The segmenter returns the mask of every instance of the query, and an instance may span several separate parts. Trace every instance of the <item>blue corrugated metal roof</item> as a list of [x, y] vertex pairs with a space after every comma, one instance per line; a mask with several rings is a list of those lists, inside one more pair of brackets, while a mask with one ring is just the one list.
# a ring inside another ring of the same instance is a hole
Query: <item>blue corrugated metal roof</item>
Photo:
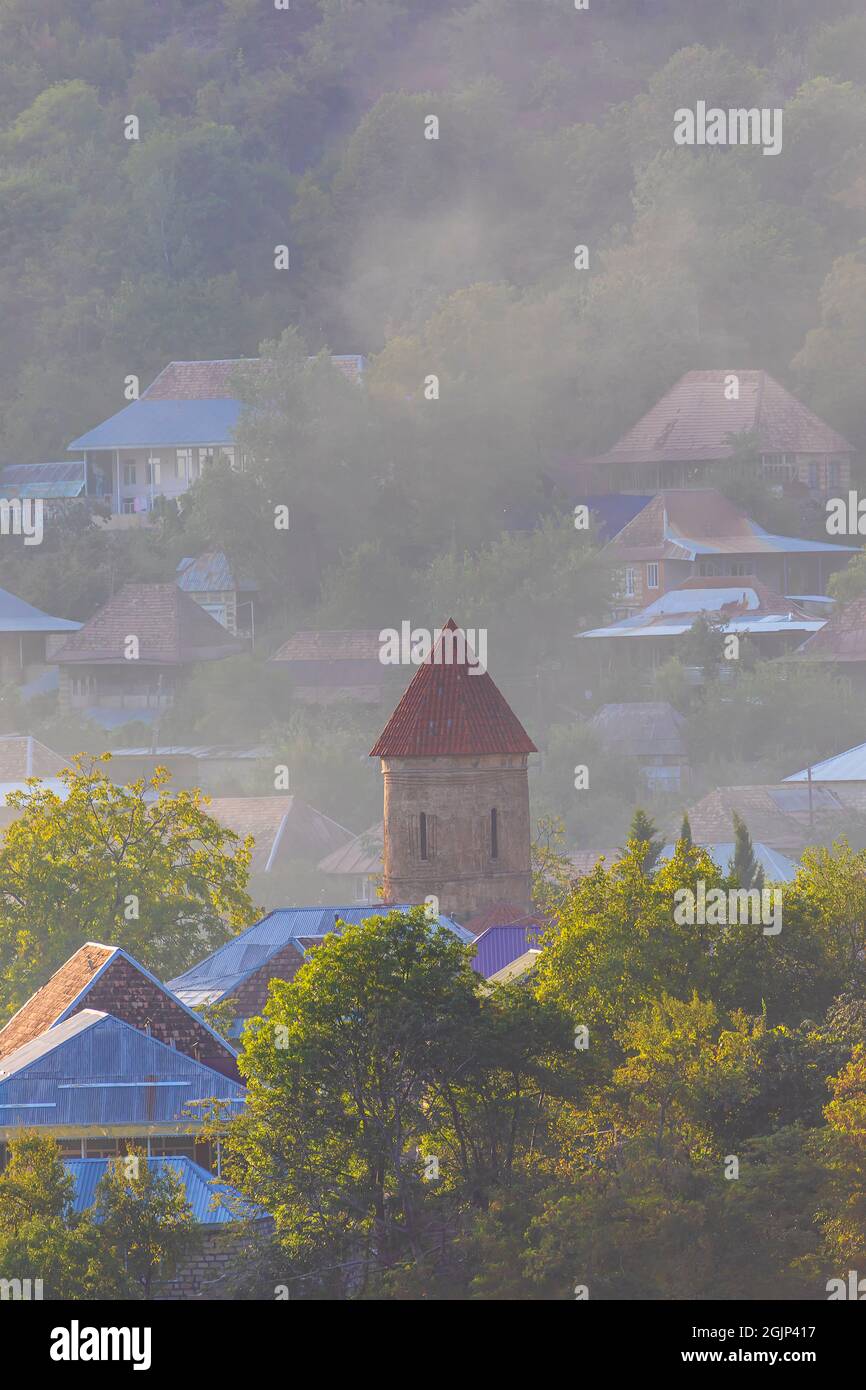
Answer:
[[[793, 860], [761, 842], [754, 842], [753, 849], [755, 859], [763, 870], [767, 882], [792, 882], [796, 874], [798, 866]], [[700, 846], [723, 872], [727, 872], [735, 852], [735, 842], [720, 842]], [[672, 858], [675, 851], [675, 845], [669, 844], [663, 847], [659, 856], [660, 862]]]
[[155, 447], [231, 445], [243, 405], [238, 399], [141, 399], [131, 403], [122, 410], [75, 440], [67, 447], [71, 450], [95, 450], [149, 446]]
[[[205, 1225], [227, 1224], [243, 1217], [260, 1217], [265, 1215], [264, 1211], [241, 1198], [234, 1188], [216, 1179], [205, 1169], [186, 1156], [156, 1156], [144, 1159], [149, 1169], [158, 1173], [171, 1169], [181, 1180], [196, 1224]], [[73, 1211], [80, 1213], [93, 1206], [98, 1185], [112, 1160], [105, 1158], [64, 1159], [64, 1168], [74, 1179]]]
[[168, 1046], [112, 1016], [98, 1011], [85, 1009], [64, 1022], [59, 1023], [0, 1061], [0, 1131], [13, 1127], [105, 1126], [133, 1124], [190, 1123], [202, 1117], [200, 1110], [187, 1110], [191, 1102], [216, 1098], [242, 1105], [246, 1088], [179, 1051]]
[[5, 589], [0, 589], [0, 631], [11, 632], [47, 632], [78, 631], [82, 625], [78, 622], [54, 617], [43, 612]]
[[[408, 912], [413, 904], [386, 905], [378, 904], [364, 907], [352, 906], [289, 908], [275, 910], [224, 945], [211, 955], [169, 983], [169, 987], [182, 999], [192, 1006], [216, 1000], [234, 989], [284, 947], [299, 937], [323, 936], [334, 930], [336, 918], [353, 925], [395, 911]], [[438, 922], [468, 944], [474, 939], [472, 934], [448, 917], [440, 913]]]
[[180, 561], [177, 568], [177, 586], [187, 592], [219, 592], [235, 590], [247, 592], [258, 590], [258, 586], [255, 582], [240, 577], [237, 582], [227, 557], [222, 551], [204, 553], [196, 558], [185, 558]]

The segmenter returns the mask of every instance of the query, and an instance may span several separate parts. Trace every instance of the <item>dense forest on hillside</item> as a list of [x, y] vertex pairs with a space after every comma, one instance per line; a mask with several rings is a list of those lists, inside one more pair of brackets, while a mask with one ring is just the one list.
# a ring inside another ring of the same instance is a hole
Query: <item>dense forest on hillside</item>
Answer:
[[[578, 669], [572, 634], [604, 615], [609, 579], [596, 568], [594, 537], [574, 532], [560, 482], [570, 460], [608, 446], [686, 369], [739, 365], [768, 369], [862, 450], [866, 380], [866, 20], [853, 0], [611, 3], [578, 12], [563, 0], [294, 0], [287, 11], [260, 0], [158, 0], [0, 0], [0, 463], [64, 458], [67, 442], [122, 407], [128, 373], [146, 385], [170, 359], [267, 355], [267, 373], [241, 373], [237, 389], [251, 405], [241, 432], [256, 464], [243, 478], [215, 465], [186, 508], [146, 534], [106, 535], [82, 516], [51, 532], [37, 553], [4, 547], [0, 583], [60, 616], [87, 618], [123, 579], [167, 579], [180, 557], [212, 545], [244, 563], [261, 585], [263, 657], [294, 628], [459, 621], [489, 627], [491, 669], [537, 738], [572, 748], [586, 699], [612, 698]], [[750, 698], [728, 739], [707, 719], [693, 734], [701, 753], [773, 778], [832, 750], [851, 718], [845, 691], [822, 692], [824, 718], [786, 742], [776, 725], [769, 743], [749, 722]], [[695, 101], [784, 108], [783, 153], [674, 147], [672, 110]], [[233, 735], [231, 707], [219, 688], [177, 712], [177, 736]], [[254, 691], [258, 733], [286, 706], [255, 670], [231, 688]], [[327, 367], [327, 352], [363, 352], [369, 361], [362, 391]], [[790, 531], [791, 519], [752, 488], [749, 511], [772, 529]], [[293, 508], [292, 545], [276, 537], [267, 517], [275, 500]], [[371, 776], [368, 795], [344, 816], [359, 827], [378, 794]], [[563, 809], [566, 782], [545, 788], [538, 809]], [[79, 730], [45, 727], [66, 748], [85, 746]], [[587, 829], [571, 800], [566, 812], [575, 835]], [[277, 245], [290, 248], [289, 270], [274, 268]], [[8, 728], [19, 722], [11, 695], [1, 714]], [[428, 115], [439, 119], [439, 140], [423, 138]], [[588, 246], [588, 269], [574, 268], [577, 244]], [[439, 377], [439, 400], [424, 397], [429, 374]], [[327, 807], [336, 815], [340, 790], [335, 777]]]

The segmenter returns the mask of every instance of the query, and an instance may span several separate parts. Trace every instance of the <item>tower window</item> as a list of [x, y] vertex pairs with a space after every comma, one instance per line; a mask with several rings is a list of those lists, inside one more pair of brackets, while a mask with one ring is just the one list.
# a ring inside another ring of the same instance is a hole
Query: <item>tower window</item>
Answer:
[[428, 837], [427, 814], [422, 812], [419, 816], [419, 850], [421, 860], [427, 860], [429, 856], [428, 853]]
[[490, 815], [490, 837], [491, 857], [494, 859], [498, 858], [498, 813], [496, 808], [492, 808]]

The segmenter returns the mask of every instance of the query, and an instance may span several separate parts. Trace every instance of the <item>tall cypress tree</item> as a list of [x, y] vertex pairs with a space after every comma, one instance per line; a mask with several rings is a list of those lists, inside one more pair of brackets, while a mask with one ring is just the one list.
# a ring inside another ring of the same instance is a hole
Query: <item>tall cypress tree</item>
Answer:
[[735, 839], [734, 853], [730, 867], [732, 872], [736, 877], [740, 887], [747, 889], [755, 888], [762, 889], [764, 882], [764, 873], [756, 858], [750, 834], [745, 823], [737, 812], [733, 812]]
[[629, 830], [628, 837], [629, 843], [636, 841], [644, 849], [642, 866], [645, 873], [650, 873], [655, 866], [664, 843], [658, 835], [657, 828], [651, 819], [641, 808], [637, 808], [634, 813]]

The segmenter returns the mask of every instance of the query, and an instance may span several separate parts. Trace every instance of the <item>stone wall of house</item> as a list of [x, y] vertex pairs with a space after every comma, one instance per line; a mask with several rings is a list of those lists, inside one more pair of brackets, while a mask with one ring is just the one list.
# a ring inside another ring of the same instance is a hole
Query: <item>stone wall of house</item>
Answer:
[[[527, 757], [513, 754], [470, 757], [382, 758], [384, 785], [384, 896], [389, 901], [422, 903], [429, 894], [438, 897], [440, 910], [462, 921], [493, 902], [504, 900], [529, 908], [531, 899], [531, 841]], [[427, 817], [427, 860], [421, 858], [420, 813]], [[497, 810], [498, 854], [492, 855], [491, 811]]]
[[223, 1048], [207, 1028], [123, 957], [119, 956], [113, 959], [78, 1003], [75, 1012], [85, 1008], [108, 1012], [144, 1032], [149, 1022], [151, 1036], [165, 1043], [234, 1079], [240, 1079], [231, 1052]]
[[160, 1282], [155, 1289], [154, 1297], [158, 1301], [193, 1299], [205, 1301], [228, 1301], [235, 1298], [239, 1288], [250, 1276], [250, 1261], [255, 1259], [256, 1242], [273, 1230], [273, 1223], [268, 1219], [256, 1223], [256, 1235], [253, 1239], [243, 1226], [225, 1225], [203, 1230], [199, 1251], [181, 1266], [173, 1279]]

